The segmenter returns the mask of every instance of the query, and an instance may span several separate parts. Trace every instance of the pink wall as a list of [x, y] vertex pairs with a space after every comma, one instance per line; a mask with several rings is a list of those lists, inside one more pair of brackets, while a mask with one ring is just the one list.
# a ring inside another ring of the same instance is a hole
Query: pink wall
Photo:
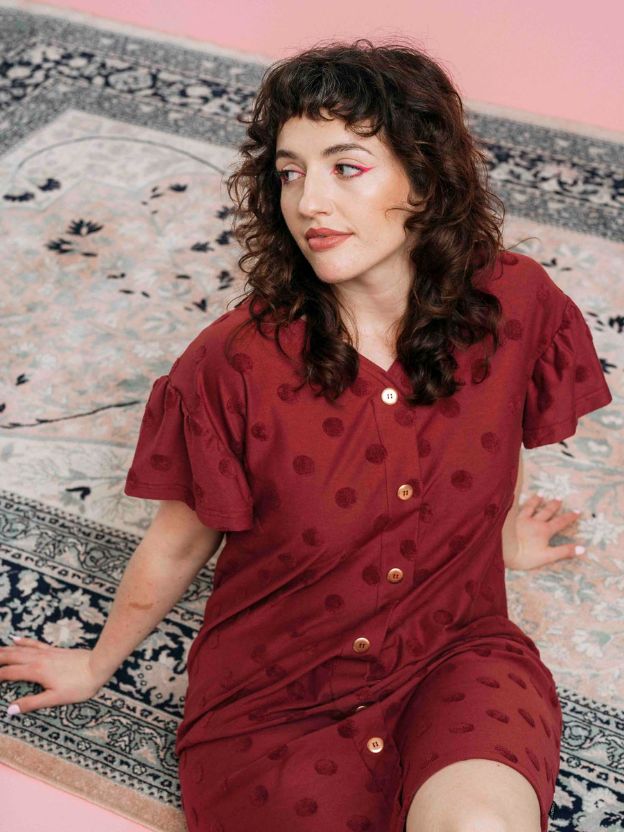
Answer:
[[365, 36], [373, 39], [406, 34], [441, 62], [452, 75], [466, 101], [485, 102], [624, 132], [624, 63], [621, 56], [621, 34], [624, 23], [624, 5], [618, 0], [600, 0], [596, 3], [549, 0], [390, 0], [363, 2], [359, 0], [229, 0], [213, 3], [197, 0], [58, 0], [52, 6], [80, 11], [173, 34], [186, 36], [273, 60], [294, 53], [320, 39]]

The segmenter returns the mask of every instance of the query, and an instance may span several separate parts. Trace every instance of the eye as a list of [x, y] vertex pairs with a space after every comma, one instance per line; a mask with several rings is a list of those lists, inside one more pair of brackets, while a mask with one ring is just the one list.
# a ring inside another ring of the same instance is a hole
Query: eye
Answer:
[[[366, 169], [345, 163], [339, 163], [334, 166], [340, 168], [349, 168], [358, 172], [358, 173], [351, 175], [340, 174], [340, 177], [347, 179], [359, 177]], [[288, 185], [292, 181], [286, 177], [290, 173], [298, 173], [298, 171], [287, 169], [288, 170], [275, 171], [276, 175], [283, 185]]]

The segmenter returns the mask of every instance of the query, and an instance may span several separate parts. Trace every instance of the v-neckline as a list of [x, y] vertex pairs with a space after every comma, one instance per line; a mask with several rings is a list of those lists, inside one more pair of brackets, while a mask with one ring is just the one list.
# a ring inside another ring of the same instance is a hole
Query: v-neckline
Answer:
[[[359, 358], [360, 366], [363, 362], [365, 366], [367, 365], [370, 369], [382, 374], [385, 376], [389, 376], [398, 365], [400, 360], [396, 357], [390, 366], [386, 370], [369, 358], [356, 350], [355, 351]], [[295, 322], [303, 325], [305, 331], [306, 320], [302, 317], [298, 317]]]

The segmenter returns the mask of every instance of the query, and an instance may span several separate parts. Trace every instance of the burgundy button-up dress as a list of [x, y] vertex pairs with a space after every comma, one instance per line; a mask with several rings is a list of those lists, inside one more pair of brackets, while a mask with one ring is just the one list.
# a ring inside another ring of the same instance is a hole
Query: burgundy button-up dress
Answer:
[[406, 405], [407, 378], [398, 360], [386, 371], [361, 354], [356, 382], [333, 404], [300, 384], [296, 371], [308, 323], [301, 318], [281, 333], [282, 354], [265, 324], [265, 338], [253, 328], [234, 344], [229, 362], [224, 349], [228, 334], [248, 313], [248, 299], [204, 328], [150, 391], [125, 489], [127, 496], [186, 502], [207, 526], [227, 532], [201, 628], [188, 654], [188, 688], [176, 742], [183, 807], [190, 832], [227, 832], [315, 830], [326, 832], [403, 832], [412, 797], [423, 781], [441, 768], [461, 759], [485, 758], [517, 768], [536, 789], [544, 832], [558, 774], [562, 716], [554, 681], [534, 642], [508, 617], [501, 529], [513, 501], [520, 449], [555, 443], [574, 434], [579, 417], [608, 404], [612, 398], [583, 313], [536, 261], [525, 255], [504, 254], [485, 285], [503, 304], [502, 345], [492, 358], [490, 374], [482, 380], [483, 343], [455, 353], [460, 391], [427, 407]]

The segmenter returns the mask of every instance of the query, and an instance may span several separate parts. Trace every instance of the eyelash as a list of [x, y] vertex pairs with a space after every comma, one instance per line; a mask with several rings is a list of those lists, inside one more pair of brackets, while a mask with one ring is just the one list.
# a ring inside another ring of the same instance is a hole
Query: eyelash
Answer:
[[[339, 163], [334, 167], [343, 167], [352, 168], [361, 172], [351, 176], [345, 176], [344, 174], [340, 174], [341, 178], [349, 179], [356, 178], [368, 169], [363, 168], [353, 165], [345, 163]], [[292, 170], [288, 170], [276, 171], [276, 174], [282, 185], [286, 185], [291, 184], [291, 182], [283, 178], [286, 174], [291, 173], [299, 173], [296, 171]]]

